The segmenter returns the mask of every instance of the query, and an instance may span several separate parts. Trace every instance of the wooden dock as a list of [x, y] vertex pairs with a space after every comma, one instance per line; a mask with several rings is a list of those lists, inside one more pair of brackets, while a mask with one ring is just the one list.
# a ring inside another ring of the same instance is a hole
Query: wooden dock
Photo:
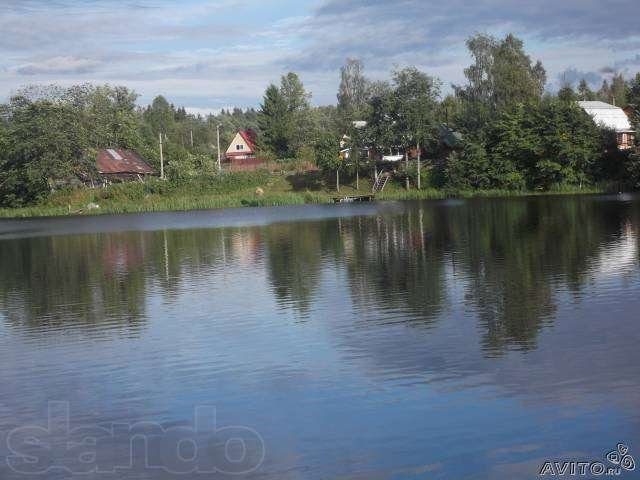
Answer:
[[371, 194], [372, 195], [353, 195], [341, 197], [333, 197], [334, 203], [346, 203], [365, 202], [369, 202], [374, 200], [375, 195]]

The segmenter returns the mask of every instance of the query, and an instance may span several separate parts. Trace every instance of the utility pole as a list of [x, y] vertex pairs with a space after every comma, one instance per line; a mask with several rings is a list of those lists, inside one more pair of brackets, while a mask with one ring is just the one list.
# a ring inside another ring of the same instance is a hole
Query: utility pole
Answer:
[[406, 181], [406, 190], [409, 190], [409, 183], [408, 160], [408, 152], [405, 151], [405, 163]]
[[217, 165], [218, 173], [222, 172], [221, 171], [221, 164], [220, 143], [220, 131], [219, 133], [220, 128], [220, 124], [217, 124], [216, 128], [217, 136]]
[[163, 150], [163, 146], [162, 133], [160, 133], [159, 136], [159, 140], [160, 160], [160, 178], [164, 180], [164, 167]]
[[193, 138], [193, 132], [194, 131], [190, 130], [190, 142], [192, 149], [194, 145]]
[[421, 188], [421, 151], [420, 142], [417, 142], [417, 187], [419, 191]]

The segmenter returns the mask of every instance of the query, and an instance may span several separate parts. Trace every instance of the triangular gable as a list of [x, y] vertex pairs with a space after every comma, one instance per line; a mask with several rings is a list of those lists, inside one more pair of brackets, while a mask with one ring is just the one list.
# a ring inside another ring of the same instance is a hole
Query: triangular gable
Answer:
[[240, 134], [247, 144], [253, 153], [254, 149], [255, 151], [255, 146], [254, 141], [255, 133], [251, 130], [240, 130], [238, 133]]
[[226, 152], [227, 155], [236, 155], [241, 154], [245, 155], [254, 153], [254, 149], [253, 145], [245, 131], [239, 131], [234, 137], [228, 148]]

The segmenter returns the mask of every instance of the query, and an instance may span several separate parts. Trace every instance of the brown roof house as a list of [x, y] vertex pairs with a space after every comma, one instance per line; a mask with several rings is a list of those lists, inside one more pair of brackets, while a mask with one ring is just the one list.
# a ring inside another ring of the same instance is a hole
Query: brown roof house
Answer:
[[157, 175], [154, 169], [147, 163], [135, 152], [131, 150], [121, 149], [109, 149], [100, 149], [97, 156], [96, 165], [100, 177], [105, 181], [117, 181], [140, 180], [149, 175]]

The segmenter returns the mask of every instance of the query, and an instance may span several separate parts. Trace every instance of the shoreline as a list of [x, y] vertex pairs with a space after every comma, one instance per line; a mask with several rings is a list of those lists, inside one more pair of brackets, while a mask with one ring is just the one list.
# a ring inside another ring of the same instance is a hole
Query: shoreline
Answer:
[[[105, 215], [139, 213], [214, 210], [229, 208], [260, 207], [274, 207], [281, 206], [331, 204], [334, 197], [371, 193], [369, 190], [345, 188], [340, 192], [293, 192], [258, 195], [252, 192], [235, 193], [226, 195], [208, 195], [196, 197], [184, 196], [169, 198], [156, 198], [135, 202], [118, 200], [102, 202], [98, 208], [80, 212], [70, 210], [69, 206], [49, 205], [0, 209], [0, 219], [41, 218], [65, 217], [69, 218]], [[434, 189], [412, 190], [393, 190], [377, 194], [374, 201], [378, 202], [391, 201], [488, 198], [506, 198], [540, 196], [550, 196], [585, 195], [620, 193], [597, 188], [576, 189], [552, 191], [525, 191], [491, 190], [451, 191]]]

